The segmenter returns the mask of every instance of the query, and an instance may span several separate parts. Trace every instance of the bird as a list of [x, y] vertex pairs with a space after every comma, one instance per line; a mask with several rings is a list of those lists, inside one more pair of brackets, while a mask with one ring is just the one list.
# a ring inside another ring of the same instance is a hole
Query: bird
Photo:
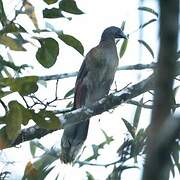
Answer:
[[[73, 109], [77, 109], [84, 106], [88, 107], [94, 103], [107, 95], [108, 95], [110, 88], [114, 80], [115, 73], [119, 62], [116, 46], [116, 41], [115, 43], [116, 38], [122, 38], [127, 39], [127, 37], [119, 27], [114, 26], [110, 26], [103, 31], [99, 44], [88, 52], [80, 68], [76, 81], [74, 90], [75, 92]], [[84, 143], [87, 137], [89, 125], [89, 119], [81, 122], [71, 126], [65, 127], [61, 140], [61, 149], [60, 158], [62, 162], [66, 164], [68, 163], [72, 163], [75, 159], [80, 150]]]

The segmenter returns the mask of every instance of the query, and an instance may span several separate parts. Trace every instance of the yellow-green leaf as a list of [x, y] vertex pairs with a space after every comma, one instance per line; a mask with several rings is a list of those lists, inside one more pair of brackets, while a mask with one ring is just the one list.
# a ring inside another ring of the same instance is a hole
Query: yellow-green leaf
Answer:
[[128, 42], [127, 38], [126, 40], [125, 38], [124, 40], [121, 47], [120, 52], [120, 58], [122, 58], [127, 48]]
[[19, 41], [17, 40], [19, 39], [14, 39], [5, 35], [1, 35], [3, 36], [0, 36], [0, 44], [2, 44], [8, 47], [12, 50], [19, 51], [25, 51], [27, 50], [23, 47], [21, 42]]

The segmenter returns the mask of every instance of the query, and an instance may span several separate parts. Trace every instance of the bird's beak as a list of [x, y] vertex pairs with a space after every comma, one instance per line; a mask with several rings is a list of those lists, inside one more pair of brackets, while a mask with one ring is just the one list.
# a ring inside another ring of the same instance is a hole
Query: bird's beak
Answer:
[[123, 38], [127, 40], [128, 39], [126, 35], [123, 33], [121, 34], [121, 38]]

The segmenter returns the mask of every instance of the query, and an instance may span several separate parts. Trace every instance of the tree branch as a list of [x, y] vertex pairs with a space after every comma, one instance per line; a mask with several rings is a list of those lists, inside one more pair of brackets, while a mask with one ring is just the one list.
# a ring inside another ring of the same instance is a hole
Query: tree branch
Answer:
[[[60, 115], [59, 117], [60, 121], [63, 126], [69, 126], [75, 123], [77, 123], [81, 121], [81, 120], [85, 120], [91, 117], [102, 113], [116, 107], [125, 101], [126, 101], [137, 96], [142, 94], [149, 90], [153, 90], [154, 88], [154, 75], [151, 75], [146, 79], [136, 84], [126, 88], [119, 92], [116, 92], [105, 97], [100, 100], [92, 105], [92, 106], [87, 107], [83, 107], [79, 109], [66, 113]], [[31, 140], [35, 138], [40, 138], [54, 131], [58, 130], [59, 129], [49, 130], [41, 128], [36, 125], [22, 130], [18, 137], [17, 138], [13, 143], [11, 146], [14, 146], [26, 141]]]

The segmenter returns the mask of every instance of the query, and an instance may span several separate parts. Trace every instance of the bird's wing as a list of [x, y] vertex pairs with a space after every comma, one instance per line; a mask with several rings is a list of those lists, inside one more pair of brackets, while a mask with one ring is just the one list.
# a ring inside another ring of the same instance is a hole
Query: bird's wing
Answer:
[[86, 59], [85, 59], [82, 64], [78, 74], [75, 86], [75, 91], [74, 106], [75, 109], [81, 107], [83, 104], [84, 106], [86, 96], [87, 88], [85, 84], [84, 85], [83, 81], [86, 76], [88, 72], [86, 64]]

